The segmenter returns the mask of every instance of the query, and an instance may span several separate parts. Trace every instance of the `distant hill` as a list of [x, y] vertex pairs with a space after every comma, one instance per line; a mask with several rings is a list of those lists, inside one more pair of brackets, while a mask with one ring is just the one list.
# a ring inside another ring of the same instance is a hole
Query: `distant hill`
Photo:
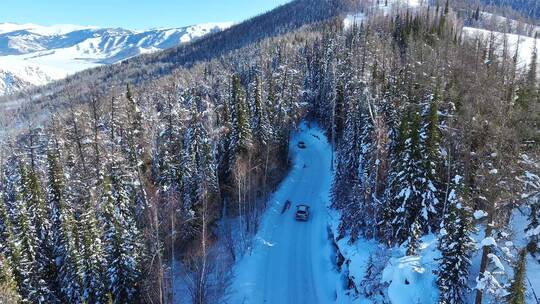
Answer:
[[64, 25], [43, 26], [30, 24], [1, 23], [0, 28], [0, 94], [12, 93], [31, 85], [43, 85], [53, 80], [57, 80], [86, 69], [102, 65], [115, 63], [139, 55], [166, 49], [188, 42], [208, 34], [220, 31], [232, 25], [231, 23], [212, 23], [176, 28], [169, 28], [145, 30], [131, 30], [120, 28], [100, 28], [88, 26]]

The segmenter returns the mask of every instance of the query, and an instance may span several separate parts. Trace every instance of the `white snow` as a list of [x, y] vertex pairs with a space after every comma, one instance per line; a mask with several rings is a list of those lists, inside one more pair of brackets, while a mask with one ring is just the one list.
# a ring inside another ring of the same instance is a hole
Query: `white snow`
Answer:
[[497, 245], [495, 239], [492, 237], [487, 237], [483, 239], [480, 244], [482, 248], [483, 247], [491, 246], [495, 246]]
[[436, 284], [436, 276], [434, 272], [439, 266], [437, 260], [440, 256], [440, 252], [437, 248], [437, 238], [433, 235], [428, 235], [422, 238], [419, 254], [414, 256], [406, 256], [406, 245], [393, 250], [393, 255], [383, 272], [382, 281], [389, 283], [388, 292], [388, 296], [392, 304], [400, 304], [417, 303], [424, 304], [437, 303], [439, 294]]
[[488, 253], [488, 258], [494, 263], [496, 267], [503, 271], [505, 270], [505, 268], [498, 257], [494, 254], [490, 253], [489, 255]]
[[355, 25], [359, 25], [363, 22], [366, 17], [364, 13], [355, 13], [346, 16], [343, 22], [344, 24], [344, 28], [347, 29], [348, 29]]
[[[322, 131], [316, 128], [310, 128], [305, 124], [301, 124], [299, 133], [294, 134], [290, 145], [294, 165], [290, 173], [270, 200], [267, 210], [261, 220], [260, 228], [255, 239], [264, 241], [254, 242], [253, 246], [237, 264], [234, 270], [235, 277], [232, 284], [229, 303], [334, 303], [342, 290], [338, 274], [332, 262], [332, 247], [328, 238], [327, 225], [329, 218], [327, 207], [332, 176], [330, 168], [331, 149]], [[300, 203], [309, 204], [311, 213], [309, 221], [305, 222], [294, 221], [294, 208]], [[287, 199], [292, 202], [291, 208], [283, 214], [281, 212], [282, 206]], [[307, 149], [299, 149], [295, 146], [300, 139], [306, 143]], [[320, 139], [311, 135], [317, 135]]]
[[531, 230], [526, 233], [527, 238], [528, 237], [535, 236], [540, 234], [540, 225]]
[[427, 0], [366, 0], [362, 2], [367, 6], [366, 12], [352, 12], [345, 17], [343, 21], [344, 28], [347, 29], [351, 27], [355, 24], [359, 25], [368, 15], [375, 14], [380, 14], [387, 15], [391, 13], [394, 9], [398, 9], [403, 8], [412, 9], [429, 4]]
[[482, 210], [477, 210], [475, 211], [474, 211], [473, 215], [476, 220], [479, 220], [487, 216], [489, 214], [486, 211]]

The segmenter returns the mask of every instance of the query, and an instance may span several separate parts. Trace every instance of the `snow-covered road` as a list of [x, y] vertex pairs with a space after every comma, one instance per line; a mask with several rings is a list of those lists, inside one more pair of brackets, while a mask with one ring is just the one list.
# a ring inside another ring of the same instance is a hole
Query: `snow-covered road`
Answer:
[[[261, 226], [253, 242], [253, 247], [237, 264], [234, 271], [235, 275], [228, 303], [250, 303], [301, 304], [332, 303], [336, 301], [337, 292], [341, 287], [339, 276], [332, 263], [333, 254], [327, 231], [328, 217], [327, 207], [332, 176], [330, 165], [331, 149], [324, 134], [318, 128], [309, 128], [304, 123], [293, 137], [290, 144], [293, 167], [290, 173], [270, 200], [266, 211], [261, 220]], [[309, 205], [311, 214], [308, 222], [299, 222], [294, 219], [295, 207], [301, 203]], [[283, 205], [286, 200], [292, 201], [291, 208], [283, 214], [281, 213]], [[299, 141], [305, 141], [307, 149], [300, 149], [297, 145]]]

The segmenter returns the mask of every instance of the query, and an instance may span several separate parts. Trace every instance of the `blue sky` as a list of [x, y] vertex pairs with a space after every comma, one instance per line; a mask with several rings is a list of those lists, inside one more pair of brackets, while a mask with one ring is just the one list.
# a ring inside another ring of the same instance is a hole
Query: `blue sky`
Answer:
[[159, 27], [175, 27], [208, 22], [240, 21], [271, 9], [279, 5], [289, 2], [291, 0], [0, 0], [0, 22], [33, 23], [44, 25], [61, 24], [93, 25], [107, 27], [122, 27], [134, 29], [141, 29]]

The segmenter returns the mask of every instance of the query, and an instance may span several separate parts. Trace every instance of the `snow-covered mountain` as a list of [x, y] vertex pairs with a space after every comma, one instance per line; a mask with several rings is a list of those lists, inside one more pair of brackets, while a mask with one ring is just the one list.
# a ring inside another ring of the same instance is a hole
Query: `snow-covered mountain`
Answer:
[[30, 85], [41, 85], [56, 79], [60, 79], [79, 71], [105, 64], [112, 64], [137, 55], [165, 49], [229, 27], [233, 23], [212, 23], [176, 28], [165, 28], [146, 30], [131, 30], [120, 28], [99, 28], [91, 26], [63, 25], [42, 26], [31, 24], [0, 23], [0, 95], [14, 92]]

